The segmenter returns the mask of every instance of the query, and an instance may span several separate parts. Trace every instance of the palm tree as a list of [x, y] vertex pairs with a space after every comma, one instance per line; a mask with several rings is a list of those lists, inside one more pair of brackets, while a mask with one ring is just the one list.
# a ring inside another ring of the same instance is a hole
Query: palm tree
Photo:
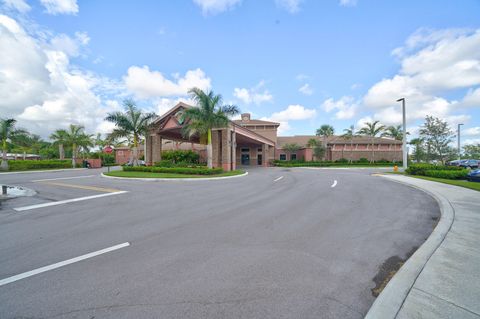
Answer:
[[[403, 130], [402, 125], [398, 125], [396, 126], [390, 126], [384, 129], [386, 130], [381, 134], [382, 138], [383, 136], [386, 137], [393, 138], [394, 140], [401, 141], [403, 140]], [[409, 133], [407, 132], [406, 134], [408, 135]]]
[[7, 149], [7, 140], [12, 140], [17, 136], [23, 134], [29, 134], [24, 130], [15, 128], [16, 120], [14, 119], [0, 119], [0, 138], [2, 142], [2, 160], [0, 166], [0, 170], [8, 170]]
[[53, 140], [53, 145], [58, 145], [59, 151], [59, 156], [60, 160], [64, 160], [65, 156], [65, 151], [64, 147], [66, 143], [67, 132], [63, 129], [57, 129], [55, 132], [50, 135], [50, 139]]
[[75, 167], [76, 161], [80, 148], [86, 149], [92, 145], [91, 135], [84, 134], [84, 126], [71, 124], [65, 132], [64, 140], [65, 144], [72, 146], [72, 167]]
[[353, 137], [357, 135], [356, 134], [354, 130], [354, 125], [351, 125], [351, 127], [347, 129], [344, 129], [344, 134], [341, 136], [348, 140], [350, 140], [350, 157], [349, 161], [350, 163], [353, 162]]
[[313, 149], [313, 160], [315, 160], [317, 156], [318, 151], [315, 149], [318, 148], [320, 146], [318, 140], [314, 138], [310, 138], [307, 142], [306, 146]]
[[[322, 124], [321, 127], [316, 130], [316, 135], [318, 136], [322, 136], [323, 140], [323, 145], [325, 149], [326, 151], [327, 149], [327, 141], [326, 141], [328, 137], [333, 136], [335, 131], [333, 126], [326, 124]], [[324, 158], [325, 160], [325, 155]]]
[[409, 144], [414, 146], [413, 155], [414, 159], [418, 162], [417, 163], [422, 161], [425, 157], [425, 147], [424, 142], [425, 142], [423, 138], [415, 138], [410, 140]]
[[126, 138], [128, 141], [132, 141], [129, 144], [132, 149], [133, 156], [132, 161], [134, 166], [138, 166], [138, 145], [142, 138], [147, 134], [148, 128], [153, 119], [155, 119], [157, 115], [154, 113], [145, 113], [137, 108], [134, 101], [128, 99], [123, 101], [123, 104], [125, 108], [125, 112], [121, 112], [109, 113], [105, 119], [107, 121], [114, 123], [116, 127], [107, 137], [108, 142], [122, 138]]
[[185, 110], [182, 116], [185, 122], [185, 124], [182, 129], [182, 135], [191, 137], [192, 135], [207, 136], [207, 162], [208, 168], [212, 168], [212, 128], [224, 128], [228, 126], [229, 122], [229, 117], [237, 114], [240, 112], [237, 106], [233, 105], [222, 105], [222, 96], [214, 94], [213, 90], [205, 92], [198, 88], [191, 88], [189, 93], [196, 104], [196, 107], [189, 108]]
[[373, 122], [369, 122], [365, 123], [365, 126], [359, 130], [359, 134], [367, 136], [371, 138], [372, 150], [372, 158], [370, 162], [375, 162], [375, 154], [374, 147], [375, 137], [380, 134], [385, 130], [385, 126], [380, 124], [378, 120]]

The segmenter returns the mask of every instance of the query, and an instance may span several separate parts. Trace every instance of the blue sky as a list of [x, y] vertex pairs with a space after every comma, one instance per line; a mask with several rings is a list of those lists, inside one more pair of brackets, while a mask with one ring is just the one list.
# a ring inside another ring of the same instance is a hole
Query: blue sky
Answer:
[[112, 127], [102, 120], [106, 113], [121, 109], [122, 98], [133, 97], [144, 109], [162, 113], [181, 99], [188, 102], [187, 89], [193, 85], [221, 93], [226, 103], [234, 103], [255, 117], [281, 122], [281, 135], [314, 134], [316, 128], [325, 123], [332, 124], [339, 133], [353, 123], [358, 129], [365, 121], [378, 120], [387, 125], [400, 124], [400, 109], [396, 99], [403, 96], [407, 98], [409, 132], [415, 133], [426, 114], [444, 118], [453, 126], [464, 122], [464, 142], [480, 142], [480, 0], [449, 1], [285, 0], [84, 1], [66, 0], [0, 0], [0, 102], [1, 116], [15, 116], [21, 126], [46, 137], [51, 130], [73, 123], [85, 125], [90, 132], [108, 132]]

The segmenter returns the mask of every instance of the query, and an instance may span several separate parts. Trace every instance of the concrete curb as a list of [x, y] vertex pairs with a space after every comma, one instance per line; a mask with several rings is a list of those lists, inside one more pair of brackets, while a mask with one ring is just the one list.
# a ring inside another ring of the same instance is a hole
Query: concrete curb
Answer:
[[360, 170], [367, 169], [375, 169], [388, 170], [392, 170], [393, 172], [393, 167], [283, 167], [286, 168], [301, 168], [305, 169], [322, 170], [327, 170], [331, 169], [336, 170], [347, 170], [362, 169]]
[[107, 178], [115, 179], [128, 180], [147, 181], [151, 182], [162, 181], [176, 181], [174, 182], [183, 181], [198, 181], [215, 180], [219, 180], [235, 178], [242, 177], [248, 175], [248, 171], [244, 173], [239, 175], [229, 176], [220, 177], [200, 178], [134, 178], [126, 177], [108, 176], [103, 173], [101, 175], [102, 177]]
[[389, 282], [385, 288], [372, 305], [365, 317], [367, 319], [375, 319], [379, 318], [384, 319], [395, 319], [415, 282], [429, 260], [443, 241], [447, 234], [450, 230], [454, 220], [455, 212], [450, 202], [442, 195], [438, 193], [409, 183], [408, 180], [402, 181], [396, 179], [395, 176], [379, 175], [378, 176], [415, 188], [424, 192], [433, 197], [438, 203], [441, 212], [441, 216], [437, 225], [431, 234], [421, 247], [411, 256]]
[[37, 173], [55, 172], [68, 171], [77, 171], [86, 170], [89, 168], [72, 168], [70, 169], [62, 169], [44, 170], [34, 170], [22, 171], [4, 172], [0, 172], [0, 175], [17, 174]]

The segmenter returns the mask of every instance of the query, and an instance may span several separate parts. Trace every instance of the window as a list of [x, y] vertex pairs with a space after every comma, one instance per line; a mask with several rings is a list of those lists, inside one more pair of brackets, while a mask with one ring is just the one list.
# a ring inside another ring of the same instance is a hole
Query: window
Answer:
[[123, 156], [124, 154], [124, 152], [122, 151], [117, 151], [117, 153], [119, 156]]
[[286, 159], [286, 154], [280, 154], [280, 160], [285, 161]]
[[262, 148], [259, 148], [258, 147], [257, 152], [261, 153], [262, 152]]
[[249, 148], [241, 148], [241, 152], [249, 152]]
[[291, 154], [290, 157], [291, 160], [296, 160], [297, 158], [297, 154]]

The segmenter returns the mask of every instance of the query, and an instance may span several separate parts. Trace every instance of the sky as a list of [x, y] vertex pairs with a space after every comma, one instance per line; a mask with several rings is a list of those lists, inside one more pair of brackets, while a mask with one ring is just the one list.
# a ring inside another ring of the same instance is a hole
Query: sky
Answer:
[[0, 0], [0, 118], [12, 117], [18, 120], [18, 126], [47, 138], [53, 130], [73, 124], [84, 125], [88, 133], [107, 133], [114, 127], [103, 120], [107, 113], [123, 110], [122, 101], [130, 97], [143, 109], [160, 115], [180, 101], [189, 103], [188, 88], [195, 87], [221, 94], [226, 104], [234, 104], [254, 118], [280, 122], [279, 135], [312, 135], [321, 124], [331, 124], [339, 135], [353, 124], [358, 130], [368, 121], [378, 120], [385, 125], [401, 125], [401, 105], [395, 100], [406, 97], [408, 130], [414, 137], [427, 114], [445, 119], [454, 130], [462, 122], [462, 142], [480, 143], [480, 0], [405, 0], [401, 1], [345, 0], [217, 0], [141, 1], [113, 0], [92, 1], [70, 0]]

